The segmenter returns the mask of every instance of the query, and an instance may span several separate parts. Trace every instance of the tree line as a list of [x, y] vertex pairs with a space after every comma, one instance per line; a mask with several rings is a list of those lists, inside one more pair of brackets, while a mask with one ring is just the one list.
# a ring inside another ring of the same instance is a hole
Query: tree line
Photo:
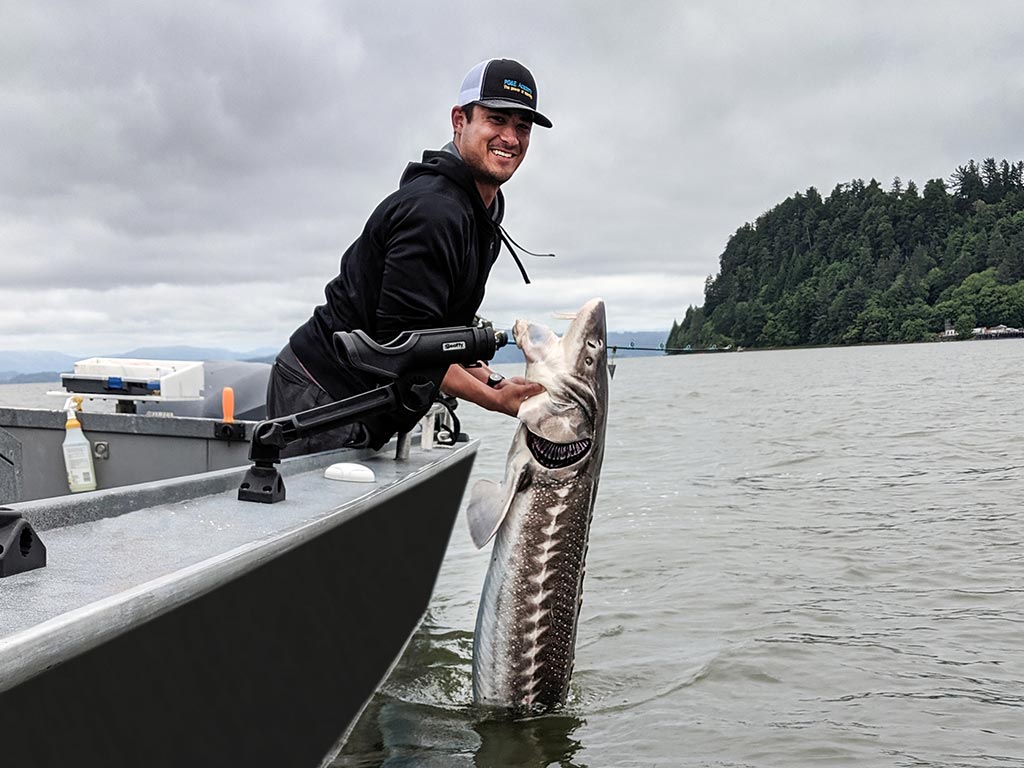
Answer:
[[688, 307], [682, 322], [674, 322], [666, 346], [670, 348], [723, 346], [766, 347], [884, 342], [915, 342], [931, 339], [948, 327], [954, 327], [963, 339], [973, 327], [1003, 324], [1024, 328], [1024, 163], [986, 158], [980, 165], [973, 160], [956, 168], [948, 180], [932, 179], [920, 191], [915, 183], [895, 178], [887, 191], [875, 179], [838, 184], [826, 199], [813, 187], [792, 196], [735, 232], [721, 255], [719, 273], [706, 279], [703, 307]]

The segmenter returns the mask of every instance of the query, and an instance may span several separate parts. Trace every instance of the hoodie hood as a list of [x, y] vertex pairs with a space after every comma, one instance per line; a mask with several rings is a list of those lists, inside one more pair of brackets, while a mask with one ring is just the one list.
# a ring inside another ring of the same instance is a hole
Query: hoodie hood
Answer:
[[453, 143], [449, 142], [440, 151], [428, 150], [424, 152], [422, 162], [409, 163], [404, 172], [400, 182], [400, 188], [405, 187], [416, 179], [426, 176], [443, 176], [465, 192], [479, 221], [488, 221], [513, 258], [526, 284], [531, 282], [516, 248], [535, 256], [554, 256], [554, 254], [538, 254], [527, 250], [514, 241], [501, 225], [505, 203], [502, 191], [498, 189], [492, 209], [486, 208], [476, 186], [475, 179]]
[[453, 144], [449, 143], [443, 150], [424, 150], [422, 162], [410, 162], [403, 173], [399, 187], [403, 187], [418, 177], [426, 175], [440, 175], [450, 180], [466, 193], [477, 215], [490, 220], [496, 225], [500, 224], [504, 210], [504, 196], [499, 188], [494, 204], [490, 210], [484, 205], [472, 173], [462, 160]]

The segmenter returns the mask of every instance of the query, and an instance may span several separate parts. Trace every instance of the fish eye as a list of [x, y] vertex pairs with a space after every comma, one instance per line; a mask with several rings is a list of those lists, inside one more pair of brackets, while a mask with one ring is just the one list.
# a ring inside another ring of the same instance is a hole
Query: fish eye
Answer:
[[593, 358], [588, 356], [587, 358], [586, 356], [585, 362], [588, 366], [593, 364]]

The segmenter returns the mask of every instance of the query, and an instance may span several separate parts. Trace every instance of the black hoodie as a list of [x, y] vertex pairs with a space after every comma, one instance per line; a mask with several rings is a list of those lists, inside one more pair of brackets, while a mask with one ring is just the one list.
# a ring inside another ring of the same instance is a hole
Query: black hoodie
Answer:
[[[343, 366], [334, 352], [333, 333], [361, 329], [379, 342], [386, 343], [403, 331], [470, 325], [483, 299], [486, 280], [500, 248], [499, 228], [504, 202], [499, 190], [494, 214], [485, 207], [469, 168], [453, 153], [446, 151], [425, 151], [422, 162], [408, 164], [398, 189], [382, 201], [370, 216], [361, 235], [342, 256], [339, 275], [325, 287], [326, 303], [315, 308], [313, 316], [290, 337], [290, 348], [319, 385], [337, 400], [372, 389], [383, 382], [367, 373]], [[371, 444], [386, 441], [391, 435], [372, 434]]]

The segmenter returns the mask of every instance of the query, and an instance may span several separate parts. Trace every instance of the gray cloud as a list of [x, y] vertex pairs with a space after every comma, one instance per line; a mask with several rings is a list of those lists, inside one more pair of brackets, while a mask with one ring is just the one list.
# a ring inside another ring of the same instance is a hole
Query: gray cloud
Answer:
[[534, 285], [524, 287], [507, 255], [497, 265], [483, 310], [500, 322], [522, 315], [542, 319], [601, 293], [616, 329], [665, 329], [695, 303], [731, 233], [792, 193], [814, 185], [824, 194], [851, 177], [927, 181], [974, 157], [1022, 158], [1024, 47], [1015, 2], [994, 2], [975, 8], [956, 2], [647, 2], [609, 6], [589, 2], [521, 3], [512, 15], [466, 1], [437, 6], [413, 2], [219, 2], [143, 3], [0, 0], [5, 42], [0, 48], [0, 348], [117, 349], [155, 341], [277, 347], [309, 312], [374, 205], [394, 188], [406, 162], [450, 138], [448, 113], [462, 75], [474, 62], [491, 55], [516, 56], [534, 69], [542, 108], [556, 122], [553, 131], [536, 130], [527, 163], [507, 186], [509, 231], [529, 249], [559, 253], [557, 260], [527, 260]]

